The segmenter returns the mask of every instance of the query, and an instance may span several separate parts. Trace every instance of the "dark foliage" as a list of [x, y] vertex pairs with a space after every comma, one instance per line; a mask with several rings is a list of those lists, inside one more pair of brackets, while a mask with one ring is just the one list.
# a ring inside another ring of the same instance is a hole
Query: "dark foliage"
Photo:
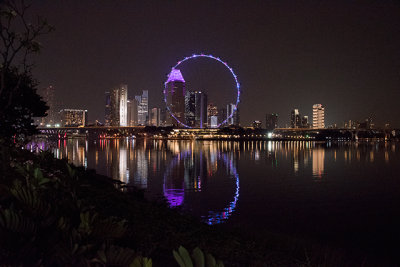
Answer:
[[[45, 19], [37, 16], [35, 21], [27, 20], [27, 12], [30, 6], [24, 0], [16, 1], [10, 0], [0, 1], [0, 136], [6, 140], [11, 141], [10, 139], [14, 137], [23, 141], [28, 136], [35, 133], [35, 128], [32, 118], [45, 116], [48, 108], [36, 92], [37, 82], [32, 78], [31, 73], [32, 64], [28, 61], [28, 57], [40, 51], [41, 45], [37, 38], [54, 30]], [[36, 17], [29, 17], [33, 19]]]
[[4, 88], [1, 92], [0, 97], [0, 135], [5, 139], [9, 140], [13, 137], [23, 138], [32, 135], [36, 133], [36, 128], [33, 124], [33, 117], [41, 117], [46, 115], [46, 111], [48, 108], [46, 104], [36, 92], [36, 88], [37, 84], [29, 74], [25, 73], [21, 74], [15, 69], [11, 70], [2, 70], [3, 75], [0, 76], [0, 83], [4, 83]]

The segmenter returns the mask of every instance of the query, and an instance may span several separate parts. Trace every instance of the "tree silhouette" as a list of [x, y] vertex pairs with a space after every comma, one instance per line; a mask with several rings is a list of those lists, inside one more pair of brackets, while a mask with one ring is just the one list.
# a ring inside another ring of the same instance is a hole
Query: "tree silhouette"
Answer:
[[27, 20], [27, 12], [30, 6], [23, 1], [7, 1], [0, 3], [0, 110], [0, 136], [5, 139], [16, 137], [24, 139], [28, 136], [36, 133], [36, 128], [33, 124], [33, 117], [40, 117], [45, 116], [48, 108], [45, 103], [37, 93], [37, 88], [38, 83], [34, 80], [31, 74], [32, 65], [29, 61], [29, 56], [39, 52], [41, 46], [37, 39], [42, 35], [50, 32], [54, 29], [49, 25], [45, 19], [38, 17], [34, 23]]

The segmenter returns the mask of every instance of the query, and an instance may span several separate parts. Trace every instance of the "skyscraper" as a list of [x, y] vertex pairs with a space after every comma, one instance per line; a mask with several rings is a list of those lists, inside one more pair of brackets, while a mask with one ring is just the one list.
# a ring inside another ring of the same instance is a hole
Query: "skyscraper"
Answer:
[[127, 85], [123, 84], [121, 84], [121, 85], [112, 89], [110, 96], [110, 104], [111, 108], [110, 117], [110, 126], [127, 126], [127, 96], [128, 92], [127, 89]]
[[111, 124], [111, 115], [112, 111], [111, 102], [111, 93], [109, 92], [105, 92], [105, 126], [110, 126]]
[[152, 108], [151, 110], [150, 119], [149, 121], [151, 126], [160, 126], [160, 116], [161, 118], [160, 108]]
[[304, 116], [302, 117], [302, 121], [301, 125], [302, 123], [302, 128], [309, 128], [310, 124], [309, 126], [309, 120], [308, 116]]
[[271, 131], [278, 127], [278, 114], [274, 113], [270, 113], [272, 114], [266, 114], [266, 129], [269, 131]]
[[201, 128], [207, 127], [207, 96], [208, 95], [203, 92], [199, 91], [195, 91], [195, 126]]
[[127, 89], [127, 85], [120, 85], [119, 89], [120, 95], [120, 126], [127, 126], [127, 96], [128, 92]]
[[138, 123], [138, 101], [135, 99], [128, 99], [127, 104], [127, 126], [136, 126]]
[[[231, 103], [232, 104], [228, 104], [227, 107], [226, 118], [224, 118], [229, 120], [227, 120], [227, 124], [230, 125], [234, 125], [239, 126], [240, 124], [239, 110], [237, 108], [235, 104]], [[228, 118], [232, 113], [233, 113], [232, 117], [228, 119]]]
[[[164, 93], [166, 97], [166, 102], [171, 112], [180, 122], [184, 122], [185, 118], [184, 119], [185, 109], [185, 97], [186, 93], [185, 88], [185, 81], [179, 69], [172, 69], [168, 77], [168, 79], [165, 85]], [[168, 124], [173, 124], [178, 125], [178, 123], [174, 118], [169, 117], [167, 123]]]
[[291, 128], [301, 128], [301, 117], [298, 109], [293, 109], [291, 112]]
[[138, 124], [141, 125], [147, 125], [148, 123], [149, 118], [148, 105], [148, 90], [143, 90], [142, 95], [139, 96], [135, 96], [135, 98], [138, 102]]
[[191, 127], [194, 127], [195, 125], [195, 116], [196, 108], [195, 97], [195, 93], [191, 91], [186, 91], [185, 98], [185, 124]]
[[218, 116], [218, 111], [217, 106], [211, 103], [207, 106], [207, 118], [208, 126], [211, 126], [211, 117], [214, 116]]
[[314, 104], [313, 107], [313, 128], [318, 129], [320, 129], [325, 128], [325, 117], [324, 106], [321, 104]]

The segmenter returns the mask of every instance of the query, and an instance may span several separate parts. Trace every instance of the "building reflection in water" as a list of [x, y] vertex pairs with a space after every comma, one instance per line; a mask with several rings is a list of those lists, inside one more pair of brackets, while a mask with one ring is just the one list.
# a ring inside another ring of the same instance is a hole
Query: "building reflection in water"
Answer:
[[[258, 168], [267, 168], [274, 169], [272, 173], [282, 173], [294, 177], [305, 177], [319, 182], [326, 174], [327, 170], [344, 164], [353, 165], [361, 161], [376, 164], [380, 161], [388, 163], [397, 159], [393, 152], [398, 152], [398, 147], [394, 144], [380, 144], [344, 143], [320, 143], [309, 141], [210, 141], [136, 140], [120, 139], [88, 141], [84, 139], [57, 140], [53, 147], [53, 154], [60, 159], [66, 159], [75, 165], [95, 168], [100, 173], [134, 186], [144, 189], [151, 195], [155, 194], [163, 195], [172, 207], [182, 206], [191, 208], [192, 202], [202, 200], [197, 204], [206, 208], [200, 214], [207, 223], [212, 224], [221, 222], [229, 218], [236, 208], [239, 197], [239, 175], [237, 169], [237, 162], [254, 162]], [[48, 143], [44, 141], [36, 141], [27, 145], [27, 149], [38, 152], [49, 147]], [[212, 191], [215, 184], [221, 187]], [[216, 200], [211, 199], [217, 194]], [[221, 204], [218, 208], [211, 208]], [[221, 179], [226, 176], [227, 180]]]
[[323, 148], [317, 147], [312, 150], [312, 172], [313, 176], [321, 179], [324, 173], [325, 155], [325, 149]]
[[88, 144], [86, 139], [79, 139], [57, 140], [57, 146], [53, 149], [53, 153], [56, 158], [61, 159], [67, 159], [68, 161], [76, 166], [84, 166], [86, 169], [88, 165], [87, 155], [88, 151]]

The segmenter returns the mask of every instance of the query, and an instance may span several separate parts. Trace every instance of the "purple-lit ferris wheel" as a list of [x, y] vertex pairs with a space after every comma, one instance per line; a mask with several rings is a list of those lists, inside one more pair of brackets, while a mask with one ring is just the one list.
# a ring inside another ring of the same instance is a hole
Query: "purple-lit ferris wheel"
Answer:
[[[168, 75], [168, 78], [164, 85], [164, 101], [166, 105], [167, 109], [169, 113], [178, 123], [187, 128], [192, 128], [191, 126], [187, 125], [179, 119], [171, 108], [168, 102], [168, 95], [167, 84], [174, 79], [177, 79], [184, 82], [183, 78], [180, 73], [180, 71], [177, 75], [177, 67], [186, 61], [193, 59], [202, 57], [205, 58], [209, 58], [217, 61], [223, 64], [230, 72], [234, 78], [237, 92], [236, 102], [234, 107], [231, 112], [226, 119], [217, 125], [217, 129], [222, 125], [226, 124], [229, 119], [231, 119], [237, 110], [240, 99], [240, 84], [236, 75], [231, 67], [227, 63], [223, 61], [219, 58], [211, 55], [199, 54], [193, 54], [192, 56], [186, 57], [180, 61], [178, 61], [176, 65], [172, 67], [171, 71]], [[182, 120], [182, 115], [181, 118]]]

